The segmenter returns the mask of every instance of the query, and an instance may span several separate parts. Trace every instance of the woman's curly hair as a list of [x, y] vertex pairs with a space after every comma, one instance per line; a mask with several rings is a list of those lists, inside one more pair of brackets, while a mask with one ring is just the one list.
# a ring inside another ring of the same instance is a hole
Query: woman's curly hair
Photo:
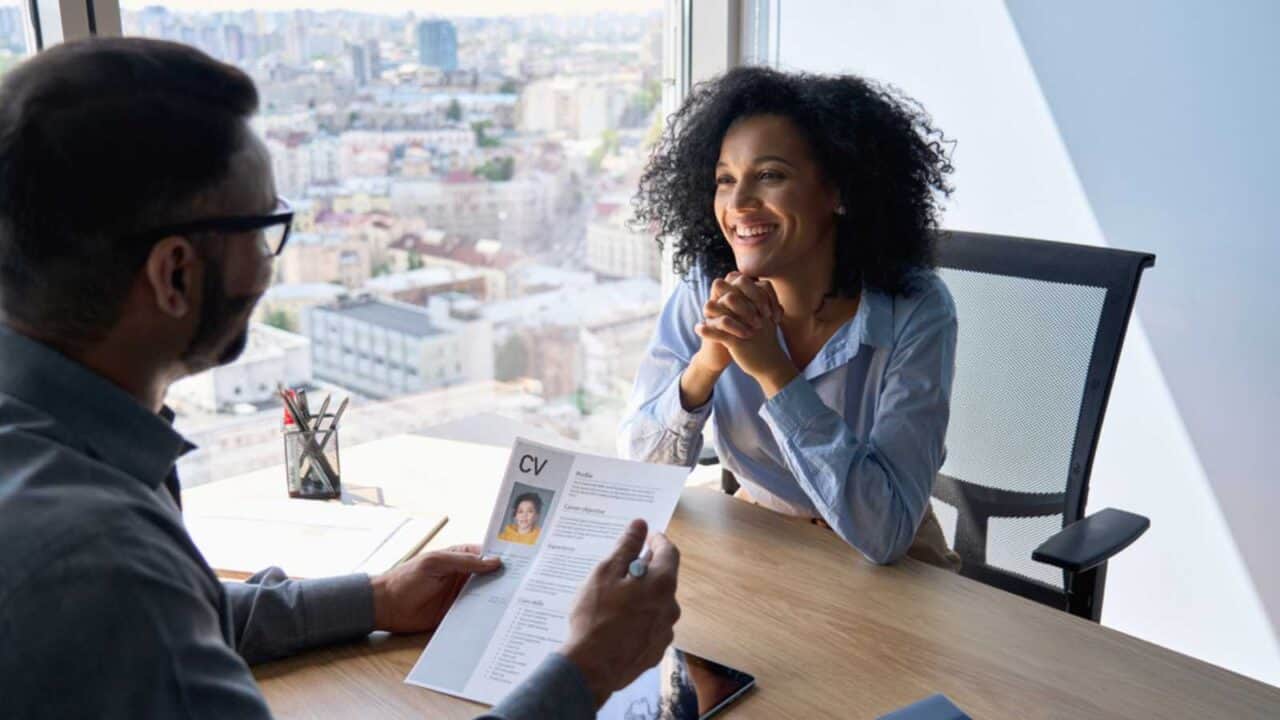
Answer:
[[751, 116], [774, 115], [786, 117], [804, 133], [825, 180], [837, 188], [847, 214], [836, 216], [836, 257], [831, 295], [853, 298], [865, 287], [892, 294], [910, 293], [914, 271], [933, 266], [933, 237], [937, 228], [938, 198], [952, 193], [946, 177], [952, 170], [949, 154], [951, 145], [920, 104], [895, 89], [854, 75], [831, 76], [787, 73], [761, 67], [741, 67], [696, 87], [681, 108], [672, 116], [643, 173], [633, 202], [637, 225], [656, 229], [659, 244], [673, 243], [675, 270], [684, 278], [696, 267], [711, 277], [721, 277], [737, 267], [714, 213], [715, 170], [724, 136], [734, 121]]

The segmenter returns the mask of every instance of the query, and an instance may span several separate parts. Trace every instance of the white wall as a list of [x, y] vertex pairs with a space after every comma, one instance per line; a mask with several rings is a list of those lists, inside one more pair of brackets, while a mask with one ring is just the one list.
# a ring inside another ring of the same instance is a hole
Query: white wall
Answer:
[[1272, 624], [1280, 628], [1280, 565], [1274, 557], [1280, 538], [1274, 518], [1280, 495], [1273, 455], [1265, 451], [1277, 436], [1276, 408], [1280, 406], [1280, 376], [1274, 370], [1280, 344], [1279, 304], [1273, 270], [1280, 265], [1280, 216], [1273, 211], [1280, 184], [1275, 168], [1280, 149], [1275, 123], [1280, 114], [1280, 92], [1276, 92], [1280, 55], [1274, 32], [1280, 27], [1280, 4], [1270, 0], [1168, 3], [1163, 0], [1075, 0], [1070, 3], [1006, 0], [1006, 5], [1096, 217], [1110, 243], [1139, 245], [1161, 257], [1160, 268], [1139, 298], [1138, 309], [1165, 380]]
[[[854, 72], [896, 85], [926, 105], [939, 126], [959, 141], [954, 155], [956, 192], [946, 208], [945, 227], [1100, 245], [1108, 245], [1006, 7], [996, 0], [895, 0], [808, 0], [781, 4], [779, 67], [824, 72]], [[1140, 312], [1129, 331], [1094, 468], [1090, 511], [1113, 505], [1149, 516], [1152, 530], [1111, 563], [1102, 624], [1280, 686], [1280, 645], [1148, 340]], [[1161, 272], [1159, 262], [1144, 284]]]

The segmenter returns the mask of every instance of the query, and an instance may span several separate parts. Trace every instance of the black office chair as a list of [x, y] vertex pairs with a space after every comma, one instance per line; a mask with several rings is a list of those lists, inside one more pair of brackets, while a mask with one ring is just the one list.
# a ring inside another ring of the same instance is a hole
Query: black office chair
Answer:
[[941, 234], [938, 245], [938, 270], [955, 299], [960, 324], [946, 458], [933, 489], [934, 509], [963, 561], [963, 575], [1097, 622], [1100, 618], [1108, 559], [1137, 539], [1150, 525], [1148, 518], [1109, 508], [1085, 518], [1090, 473], [1107, 403], [1142, 271], [1154, 264], [1154, 255], [1097, 247], [959, 232]]
[[[963, 575], [1097, 622], [1100, 618], [1108, 559], [1140, 537], [1150, 525], [1148, 518], [1109, 508], [1084, 518], [1092, 461], [1141, 273], [1155, 262], [1152, 254], [972, 233], [941, 233], [938, 244], [938, 269], [955, 299], [960, 324], [946, 459], [934, 487], [934, 509], [962, 561]], [[731, 472], [722, 469], [722, 490], [732, 495], [739, 486]], [[698, 464], [718, 463], [714, 450], [705, 447]]]

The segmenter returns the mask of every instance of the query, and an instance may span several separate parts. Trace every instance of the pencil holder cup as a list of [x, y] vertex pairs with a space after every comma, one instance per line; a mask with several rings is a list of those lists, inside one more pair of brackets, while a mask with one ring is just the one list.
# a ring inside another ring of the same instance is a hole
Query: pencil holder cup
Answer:
[[[288, 493], [291, 498], [324, 499], [340, 498], [341, 494], [341, 473], [338, 428], [306, 431], [295, 429], [285, 431], [284, 436]], [[331, 417], [315, 419], [331, 422]], [[319, 422], [316, 427], [324, 428], [324, 422]]]

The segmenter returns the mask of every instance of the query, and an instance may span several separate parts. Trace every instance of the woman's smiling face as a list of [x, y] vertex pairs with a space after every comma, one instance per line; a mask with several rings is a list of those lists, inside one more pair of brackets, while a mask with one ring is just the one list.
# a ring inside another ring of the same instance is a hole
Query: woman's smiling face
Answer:
[[835, 211], [839, 203], [836, 191], [824, 178], [802, 131], [789, 119], [776, 115], [758, 115], [739, 119], [731, 125], [723, 140], [715, 177], [716, 189], [714, 210], [722, 232], [732, 248], [739, 271], [751, 277], [777, 277], [800, 262], [827, 261], [834, 238]]

